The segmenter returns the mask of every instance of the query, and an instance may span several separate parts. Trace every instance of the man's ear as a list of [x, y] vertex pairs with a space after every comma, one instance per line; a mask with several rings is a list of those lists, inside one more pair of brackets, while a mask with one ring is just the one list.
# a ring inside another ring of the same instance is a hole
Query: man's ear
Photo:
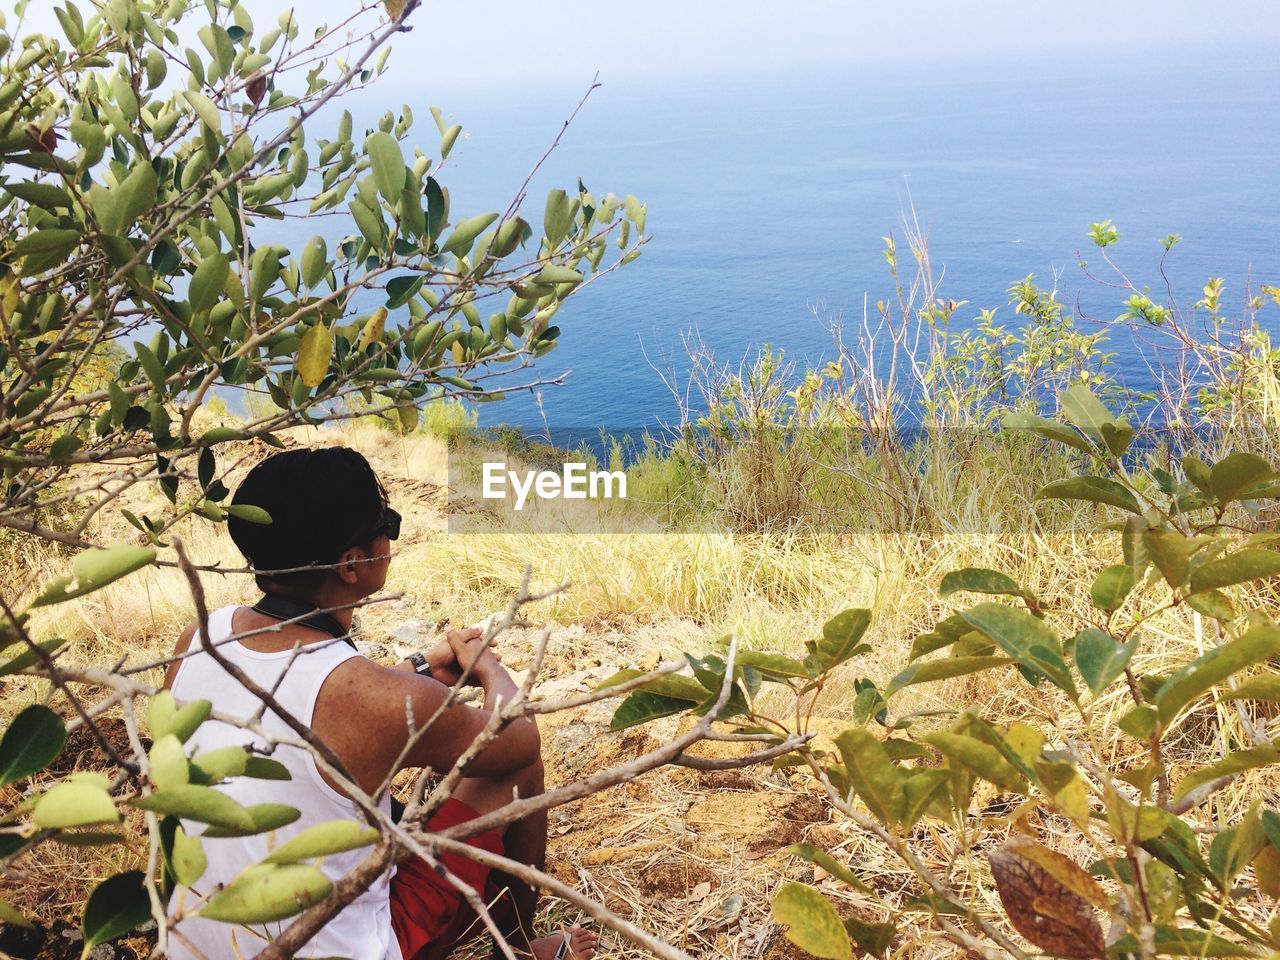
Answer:
[[351, 547], [343, 553], [339, 559], [336, 571], [339, 578], [344, 584], [356, 584], [360, 576], [360, 568], [366, 560], [366, 553], [358, 547]]

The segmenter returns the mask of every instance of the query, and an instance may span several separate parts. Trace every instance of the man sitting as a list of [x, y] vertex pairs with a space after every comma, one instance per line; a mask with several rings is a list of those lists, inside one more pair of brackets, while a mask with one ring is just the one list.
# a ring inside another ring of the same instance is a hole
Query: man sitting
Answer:
[[[449, 631], [447, 639], [391, 668], [361, 657], [349, 640], [354, 605], [383, 587], [401, 520], [365, 458], [348, 448], [280, 452], [254, 467], [237, 490], [233, 503], [259, 506], [272, 517], [269, 525], [229, 519], [231, 536], [255, 571], [265, 598], [253, 608], [228, 606], [209, 615], [209, 638], [224, 658], [273, 695], [279, 707], [310, 727], [363, 792], [373, 796], [402, 768], [424, 768], [447, 773], [485, 726], [498, 702], [509, 703], [518, 688], [477, 630]], [[218, 788], [245, 806], [279, 802], [299, 809], [300, 819], [269, 834], [203, 840], [208, 866], [192, 891], [179, 887], [171, 906], [180, 915], [170, 941], [171, 957], [217, 960], [254, 956], [291, 921], [240, 927], [182, 914], [197, 911], [204, 898], [268, 855], [273, 847], [309, 826], [334, 819], [359, 817], [358, 807], [297, 743], [295, 732], [270, 708], [261, 714], [260, 726], [282, 742], [271, 755], [291, 772], [290, 781], [235, 778]], [[458, 944], [485, 931], [457, 888], [421, 860], [409, 859], [373, 884], [310, 941], [300, 955], [361, 960], [444, 958]], [[464, 778], [426, 826], [442, 830], [544, 790], [539, 733], [532, 717], [515, 720], [466, 767]], [[442, 855], [439, 861], [491, 906], [513, 948], [541, 960], [591, 960], [597, 935], [579, 927], [543, 939], [530, 938], [537, 894], [524, 883], [458, 856]], [[204, 650], [193, 623], [182, 635], [165, 682], [179, 702], [209, 698], [223, 715], [252, 719], [262, 711], [261, 702]], [[544, 811], [467, 841], [475, 846], [540, 869], [544, 864], [547, 818]], [[232, 745], [264, 745], [262, 737], [241, 727], [209, 720], [187, 742], [196, 752]], [[407, 751], [411, 723], [419, 728], [438, 712], [465, 668], [484, 694], [483, 706], [449, 705]], [[361, 861], [367, 849], [326, 856], [318, 865], [334, 883]], [[383, 790], [380, 809], [390, 816], [389, 791]]]

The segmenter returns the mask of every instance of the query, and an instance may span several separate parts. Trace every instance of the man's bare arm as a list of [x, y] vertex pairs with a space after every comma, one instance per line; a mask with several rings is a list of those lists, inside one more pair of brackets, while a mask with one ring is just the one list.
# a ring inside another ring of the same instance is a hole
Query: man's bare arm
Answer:
[[[475, 665], [473, 671], [484, 691], [484, 707], [478, 708], [463, 704], [455, 704], [443, 710], [426, 731], [421, 733], [401, 765], [401, 769], [426, 767], [441, 772], [451, 769], [489, 722], [493, 712], [511, 701], [517, 691], [515, 683], [497, 660], [487, 656]], [[498, 776], [528, 767], [540, 758], [540, 738], [534, 719], [522, 716], [510, 722], [502, 732], [465, 770], [468, 776]], [[449, 688], [435, 680], [393, 670], [396, 693], [391, 695], [403, 705], [407, 696], [411, 705], [415, 728], [420, 731], [437, 712], [450, 694]], [[399, 754], [408, 734], [406, 716], [402, 706], [389, 721], [396, 724], [396, 735], [389, 738]]]

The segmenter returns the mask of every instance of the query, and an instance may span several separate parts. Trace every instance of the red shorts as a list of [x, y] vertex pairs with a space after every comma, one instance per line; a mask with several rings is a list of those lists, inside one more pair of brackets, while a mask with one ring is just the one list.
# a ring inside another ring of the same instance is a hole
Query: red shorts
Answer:
[[[393, 930], [405, 960], [443, 960], [457, 944], [485, 932], [483, 924], [460, 892], [421, 859], [413, 857], [399, 863], [391, 881], [390, 902]], [[505, 915], [506, 898], [495, 904], [502, 894], [489, 883], [489, 869], [457, 854], [445, 853], [438, 858], [449, 872], [473, 888], [499, 919]], [[440, 831], [476, 818], [480, 814], [464, 802], [450, 797], [428, 821], [428, 831]], [[467, 844], [501, 856], [505, 850], [499, 831], [491, 830], [469, 839]]]

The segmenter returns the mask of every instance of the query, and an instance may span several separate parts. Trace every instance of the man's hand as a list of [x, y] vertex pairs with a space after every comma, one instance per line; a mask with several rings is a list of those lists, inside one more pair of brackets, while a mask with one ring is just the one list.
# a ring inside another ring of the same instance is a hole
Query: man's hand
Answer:
[[[424, 653], [431, 666], [433, 676], [448, 687], [456, 684], [464, 670], [463, 663], [475, 663], [480, 654], [485, 653], [495, 661], [500, 661], [500, 656], [490, 648], [496, 643], [497, 636], [493, 637], [486, 646], [482, 640], [483, 632], [478, 628], [448, 629], [445, 639], [437, 642]], [[483, 664], [473, 668], [468, 678], [468, 684], [474, 686], [480, 685], [481, 681], [479, 674], [483, 672]], [[465, 661], [459, 656], [459, 649], [464, 653]]]
[[452, 649], [459, 675], [465, 672], [469, 674], [469, 682], [480, 686], [486, 673], [493, 667], [498, 666], [499, 658], [492, 648], [497, 636], [486, 642], [482, 630], [478, 628], [468, 628], [460, 630], [451, 630], [446, 632], [446, 640]]

